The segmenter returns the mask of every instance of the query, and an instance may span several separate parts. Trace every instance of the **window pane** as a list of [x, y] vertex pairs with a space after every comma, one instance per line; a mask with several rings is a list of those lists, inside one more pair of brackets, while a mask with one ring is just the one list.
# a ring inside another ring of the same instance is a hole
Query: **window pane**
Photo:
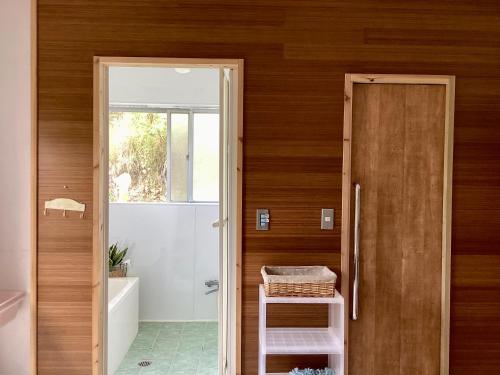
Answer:
[[166, 164], [167, 115], [163, 113], [133, 112], [109, 112], [109, 202], [153, 202], [166, 200], [166, 186], [165, 182]]
[[198, 201], [219, 201], [219, 115], [210, 113], [194, 113], [193, 136], [193, 200]]
[[189, 152], [188, 133], [189, 115], [184, 113], [172, 113], [171, 116], [171, 184], [171, 201], [187, 201], [188, 196], [187, 191]]

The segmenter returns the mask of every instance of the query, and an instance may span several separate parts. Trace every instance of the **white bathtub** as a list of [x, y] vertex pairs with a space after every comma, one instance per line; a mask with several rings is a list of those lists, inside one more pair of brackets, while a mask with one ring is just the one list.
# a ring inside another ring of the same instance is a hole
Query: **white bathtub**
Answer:
[[137, 334], [138, 330], [139, 298], [139, 277], [127, 277], [123, 278], [108, 278], [108, 356], [107, 360], [108, 368], [108, 375], [113, 375], [128, 351]]

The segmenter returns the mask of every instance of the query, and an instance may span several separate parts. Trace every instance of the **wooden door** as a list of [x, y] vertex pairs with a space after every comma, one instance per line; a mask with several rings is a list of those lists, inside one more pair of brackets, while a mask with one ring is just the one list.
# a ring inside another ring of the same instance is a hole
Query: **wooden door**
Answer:
[[[344, 194], [350, 200], [347, 231], [347, 257], [349, 265], [348, 290], [351, 304], [348, 323], [348, 375], [439, 375], [442, 370], [442, 321], [444, 308], [443, 287], [443, 217], [445, 162], [445, 144], [447, 100], [446, 85], [431, 84], [375, 83], [354, 83], [352, 87], [350, 109], [352, 117], [350, 140], [350, 162], [350, 181], [349, 186], [344, 185]], [[356, 272], [354, 256], [356, 211], [359, 219], [359, 268]], [[359, 200], [356, 205], [355, 185], [359, 185]], [[353, 314], [357, 294], [357, 319]], [[354, 286], [357, 271], [358, 287]]]

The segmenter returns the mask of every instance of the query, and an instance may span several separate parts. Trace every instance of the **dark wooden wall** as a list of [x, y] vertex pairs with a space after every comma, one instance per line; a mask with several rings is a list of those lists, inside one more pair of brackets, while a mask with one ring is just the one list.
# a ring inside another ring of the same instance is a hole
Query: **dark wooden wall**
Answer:
[[[244, 136], [243, 337], [242, 368], [245, 375], [257, 374], [257, 285], [260, 280], [259, 270], [262, 264], [326, 264], [339, 272], [343, 101], [344, 73], [381, 73], [444, 74], [457, 76], [454, 156], [451, 335], [451, 375], [499, 374], [500, 366], [500, 2], [496, 0], [414, 0], [408, 1], [360, 0], [239, 0], [38, 0], [39, 197], [38, 272], [38, 358], [39, 375], [89, 375], [91, 371], [91, 303], [92, 211], [83, 220], [42, 214], [44, 200], [65, 195], [92, 206], [92, 64], [94, 55], [115, 56], [245, 58]], [[275, 311], [284, 314], [280, 323], [302, 325], [325, 324], [321, 313], [312, 309]], [[255, 232], [255, 208], [269, 207], [272, 217], [270, 232]], [[283, 370], [293, 364], [322, 364], [323, 357], [308, 359], [273, 358], [270, 368]], [[320, 208], [336, 208], [335, 230], [329, 233], [319, 229]]]

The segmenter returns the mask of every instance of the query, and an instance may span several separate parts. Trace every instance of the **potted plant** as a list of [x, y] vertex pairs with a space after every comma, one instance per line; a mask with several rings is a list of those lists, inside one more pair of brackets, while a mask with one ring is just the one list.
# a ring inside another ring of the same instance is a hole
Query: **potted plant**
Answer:
[[128, 247], [122, 249], [118, 248], [118, 243], [113, 243], [109, 248], [109, 277], [126, 277], [127, 271], [127, 266], [124, 261], [124, 257], [127, 255]]

